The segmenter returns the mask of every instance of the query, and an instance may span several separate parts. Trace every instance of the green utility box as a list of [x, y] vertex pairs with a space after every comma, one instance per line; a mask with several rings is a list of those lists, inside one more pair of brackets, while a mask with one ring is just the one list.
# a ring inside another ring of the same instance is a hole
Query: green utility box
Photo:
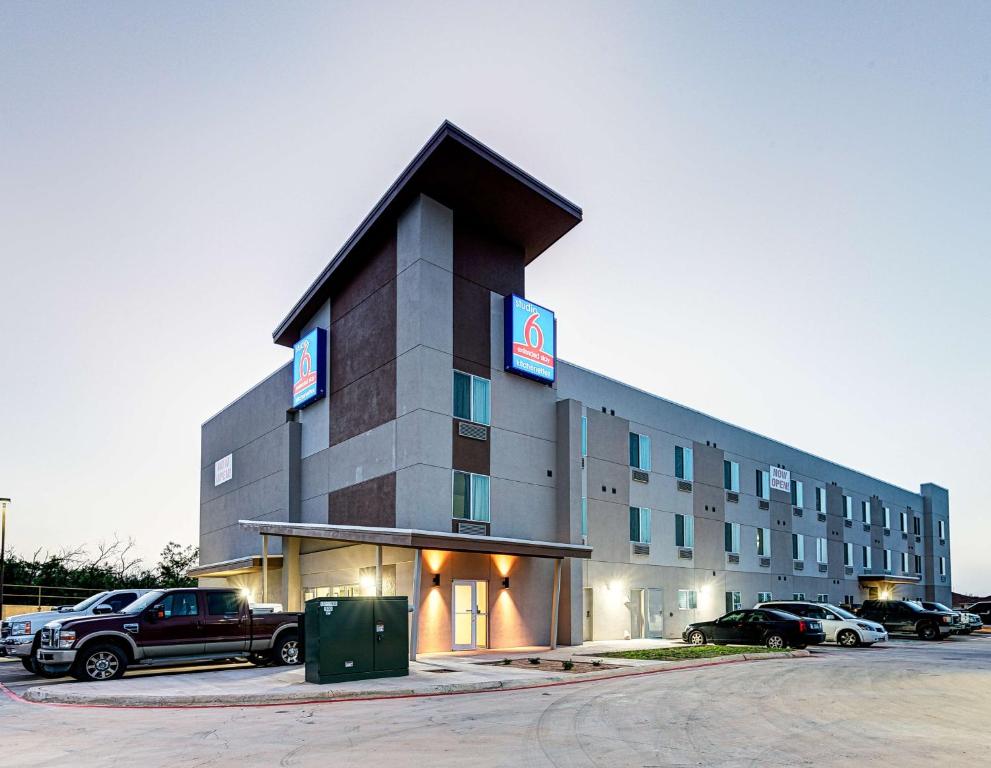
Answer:
[[305, 608], [305, 634], [304, 653], [306, 682], [321, 684], [382, 677], [409, 675], [408, 605], [406, 596], [386, 597], [350, 597], [318, 598], [307, 600]]

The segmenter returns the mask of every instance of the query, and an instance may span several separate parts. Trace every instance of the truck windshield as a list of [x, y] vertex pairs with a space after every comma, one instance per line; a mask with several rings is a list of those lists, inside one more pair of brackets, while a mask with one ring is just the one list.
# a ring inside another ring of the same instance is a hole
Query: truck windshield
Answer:
[[73, 606], [72, 607], [72, 611], [83, 611], [108, 594], [108, 592], [104, 591], [87, 598], [81, 602]]
[[154, 590], [142, 596], [121, 611], [123, 614], [139, 614], [147, 608], [155, 603], [163, 594], [163, 590]]
[[946, 612], [952, 612], [950, 608], [940, 603], [932, 602], [922, 604], [928, 609]]

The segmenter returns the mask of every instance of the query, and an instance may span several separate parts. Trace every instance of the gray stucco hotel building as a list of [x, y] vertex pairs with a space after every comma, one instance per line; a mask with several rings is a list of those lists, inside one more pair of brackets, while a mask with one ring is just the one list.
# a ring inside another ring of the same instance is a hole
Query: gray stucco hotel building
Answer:
[[440, 127], [273, 332], [292, 359], [202, 425], [200, 536], [201, 565], [193, 570], [203, 584], [239, 584], [258, 602], [279, 602], [296, 611], [306, 598], [379, 593], [409, 596], [413, 652], [540, 645], [647, 636], [677, 637], [686, 624], [773, 597], [852, 603], [887, 594], [950, 601], [948, 490], [927, 482], [915, 493], [556, 359], [557, 324], [568, 326], [526, 290], [526, 266], [582, 221], [582, 210], [450, 123]]

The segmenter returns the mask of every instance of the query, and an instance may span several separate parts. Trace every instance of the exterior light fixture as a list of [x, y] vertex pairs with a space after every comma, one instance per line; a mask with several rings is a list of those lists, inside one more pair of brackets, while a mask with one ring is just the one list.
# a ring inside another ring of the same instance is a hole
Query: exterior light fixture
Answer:
[[439, 573], [432, 574], [432, 585], [436, 587], [441, 585], [440, 584], [441, 577]]
[[504, 589], [508, 589], [510, 585], [510, 581], [508, 576], [502, 579], [502, 586]]

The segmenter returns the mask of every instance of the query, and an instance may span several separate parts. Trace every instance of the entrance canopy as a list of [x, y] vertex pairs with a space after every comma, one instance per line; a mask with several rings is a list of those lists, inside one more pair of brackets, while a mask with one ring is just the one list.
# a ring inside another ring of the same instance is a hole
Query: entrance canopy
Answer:
[[861, 584], [871, 585], [888, 584], [915, 584], [921, 581], [921, 576], [901, 575], [862, 574], [857, 577]]
[[589, 546], [566, 543], [529, 540], [411, 529], [285, 522], [271, 522], [242, 520], [238, 523], [243, 529], [255, 531], [263, 535], [318, 539], [328, 542], [336, 542], [343, 546], [357, 544], [366, 544], [417, 549], [431, 549], [483, 554], [500, 554], [557, 559], [564, 558], [589, 559], [593, 550]]
[[[253, 573], [261, 573], [263, 556], [258, 555], [196, 566], [188, 570], [188, 575], [197, 578], [215, 577], [223, 578]], [[268, 555], [268, 567], [275, 568], [282, 568], [282, 555]]]

